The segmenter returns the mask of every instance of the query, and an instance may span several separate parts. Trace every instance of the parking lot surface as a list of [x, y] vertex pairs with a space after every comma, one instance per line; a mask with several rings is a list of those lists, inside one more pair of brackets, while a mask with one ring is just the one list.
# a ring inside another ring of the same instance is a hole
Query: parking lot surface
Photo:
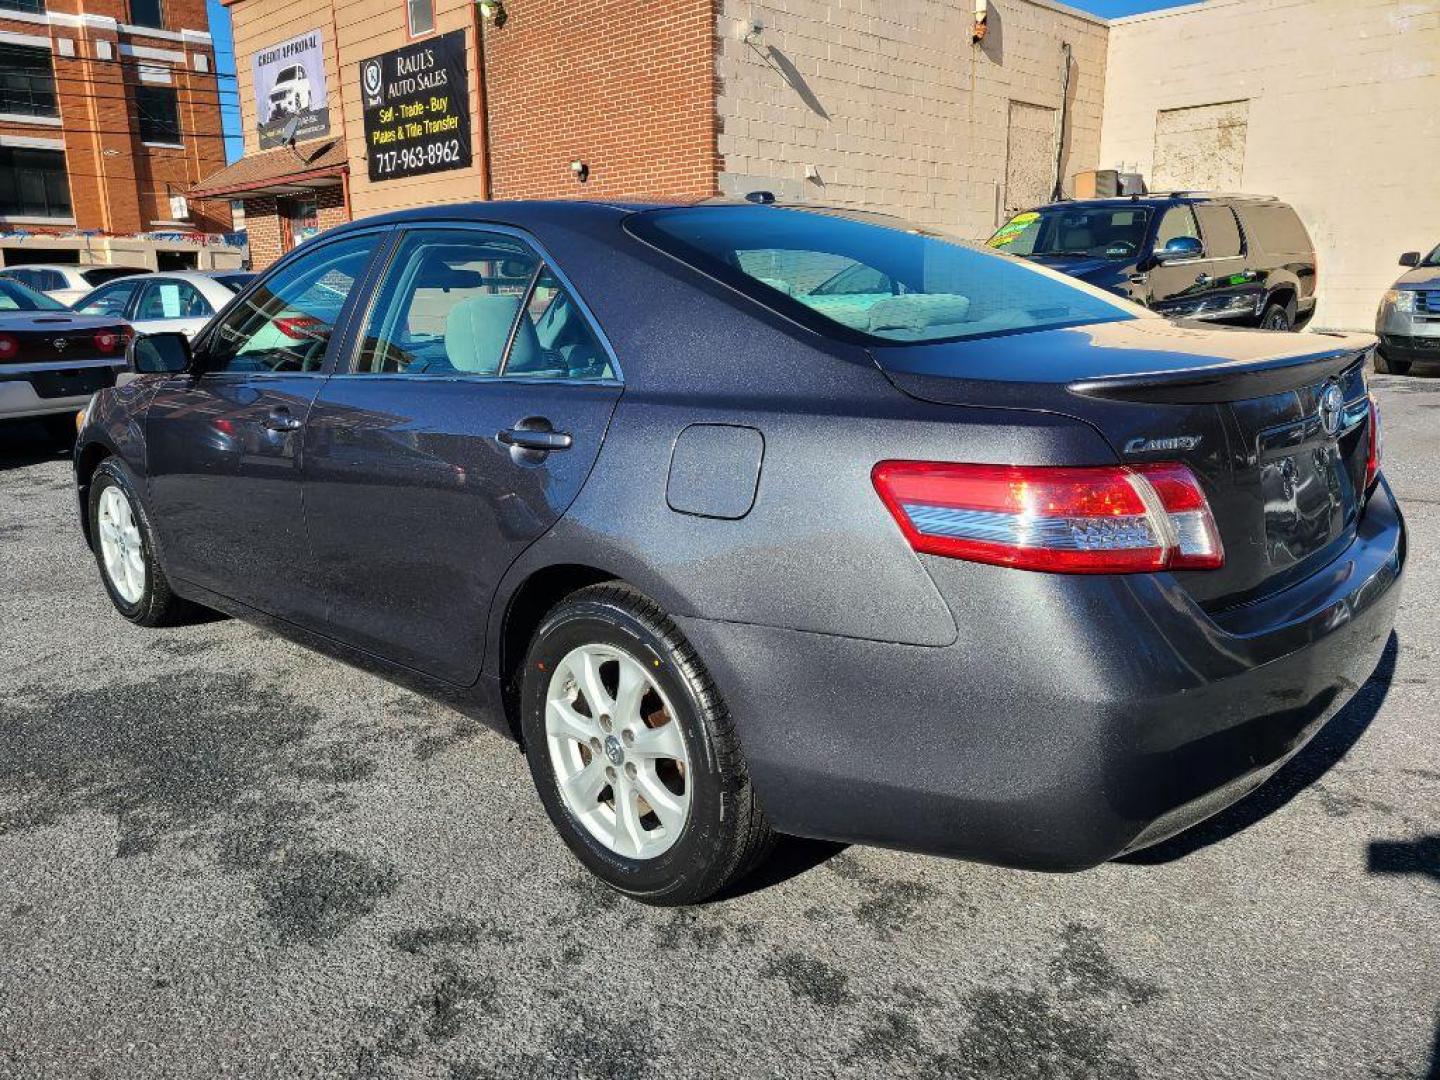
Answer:
[[1306, 751], [1252, 798], [1157, 850], [1080, 875], [1044, 876], [863, 848], [790, 843], [744, 892], [692, 910], [648, 910], [590, 880], [552, 832], [515, 747], [443, 707], [232, 620], [155, 632], [133, 628], [112, 611], [75, 526], [68, 460], [43, 448], [38, 428], [0, 432], [0, 1076], [824, 1077], [905, 1075], [985, 1078], [1440, 1077], [1440, 622], [1440, 378], [1379, 379], [1390, 475], [1412, 527], [1408, 580], [1396, 636], [1374, 676]]

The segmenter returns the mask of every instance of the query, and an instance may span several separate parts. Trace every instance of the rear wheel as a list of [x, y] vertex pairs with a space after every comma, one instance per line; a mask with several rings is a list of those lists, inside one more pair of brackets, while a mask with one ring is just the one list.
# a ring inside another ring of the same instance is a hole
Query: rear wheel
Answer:
[[547, 615], [532, 641], [522, 682], [522, 730], [528, 762], [543, 804], [563, 839], [585, 866], [615, 888], [647, 904], [672, 905], [699, 902], [744, 876], [768, 852], [773, 836], [754, 796], [741, 750], [723, 702], [688, 643], [656, 604], [623, 585], [599, 585], [572, 594]]
[[115, 607], [126, 618], [139, 625], [153, 627], [173, 624], [184, 620], [192, 609], [185, 601], [174, 595], [156, 558], [152, 528], [125, 467], [112, 457], [102, 462], [92, 476], [89, 497], [91, 537], [102, 580]]
[[1265, 308], [1261, 319], [1260, 328], [1265, 330], [1285, 332], [1293, 329], [1295, 320], [1295, 306], [1294, 301], [1286, 303], [1273, 302]]
[[1411, 371], [1412, 361], [1402, 361], [1390, 358], [1382, 347], [1375, 350], [1374, 357], [1374, 367], [1377, 373], [1404, 375]]

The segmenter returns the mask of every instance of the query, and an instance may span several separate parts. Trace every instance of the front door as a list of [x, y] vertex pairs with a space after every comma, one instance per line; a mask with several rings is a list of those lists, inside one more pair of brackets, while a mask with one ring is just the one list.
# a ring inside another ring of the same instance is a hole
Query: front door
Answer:
[[[1168, 317], [1183, 318], [1198, 314], [1213, 286], [1212, 262], [1202, 250], [1199, 256], [1153, 265], [1148, 272], [1149, 306]], [[1182, 238], [1192, 239], [1199, 245], [1203, 244], [1194, 211], [1189, 204], [1177, 204], [1166, 210], [1158, 224], [1152, 250], [1159, 254], [1170, 241]]]
[[170, 574], [276, 616], [301, 620], [316, 609], [309, 578], [311, 563], [304, 525], [300, 469], [303, 426], [322, 382], [324, 361], [354, 285], [363, 273], [376, 245], [376, 234], [349, 235], [281, 266], [250, 290], [197, 341], [195, 371], [168, 380], [155, 396], [146, 416], [149, 500]]
[[612, 358], [574, 295], [525, 239], [500, 231], [450, 226], [404, 231], [355, 347], [351, 369], [327, 379], [312, 408], [304, 442], [307, 520], [327, 607], [327, 632], [354, 646], [456, 684], [468, 685], [480, 675], [490, 602], [500, 579], [515, 558], [565, 512], [590, 471], [621, 388]]

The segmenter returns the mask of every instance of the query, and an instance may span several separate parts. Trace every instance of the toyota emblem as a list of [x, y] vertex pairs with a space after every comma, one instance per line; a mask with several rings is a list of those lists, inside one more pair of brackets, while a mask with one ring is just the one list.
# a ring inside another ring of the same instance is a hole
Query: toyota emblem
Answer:
[[1332, 382], [1327, 385], [1320, 395], [1319, 418], [1326, 434], [1332, 436], [1338, 434], [1342, 425], [1345, 406], [1343, 392], [1338, 384]]

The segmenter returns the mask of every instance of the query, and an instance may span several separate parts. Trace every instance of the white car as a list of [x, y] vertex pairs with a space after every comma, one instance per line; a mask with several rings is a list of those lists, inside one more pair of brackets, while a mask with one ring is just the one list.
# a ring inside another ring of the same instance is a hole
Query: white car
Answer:
[[69, 306], [103, 284], [117, 278], [148, 273], [146, 268], [103, 265], [29, 264], [0, 269], [0, 277], [16, 281]]
[[115, 316], [127, 320], [139, 335], [176, 331], [192, 337], [255, 275], [242, 271], [148, 273], [112, 281], [95, 289], [73, 306], [79, 314]]
[[280, 73], [269, 95], [270, 109], [268, 122], [273, 123], [288, 116], [296, 115], [309, 109], [311, 104], [312, 92], [310, 82], [303, 66], [293, 65]]

